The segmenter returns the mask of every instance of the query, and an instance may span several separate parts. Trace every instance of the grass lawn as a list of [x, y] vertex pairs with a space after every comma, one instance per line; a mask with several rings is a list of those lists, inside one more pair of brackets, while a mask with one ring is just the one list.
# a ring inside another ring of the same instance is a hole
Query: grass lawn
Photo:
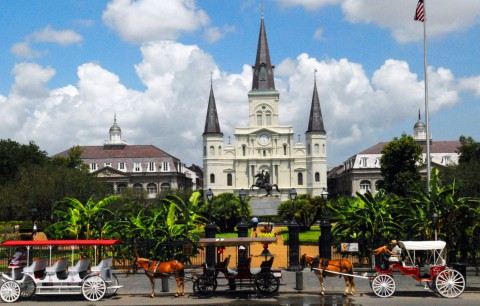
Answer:
[[[310, 230], [304, 232], [300, 232], [299, 235], [300, 244], [305, 245], [318, 245], [318, 241], [321, 234], [320, 227], [318, 226], [312, 226]], [[288, 233], [289, 233], [288, 228], [282, 228], [280, 231], [285, 244], [286, 242], [287, 244], [289, 236]]]

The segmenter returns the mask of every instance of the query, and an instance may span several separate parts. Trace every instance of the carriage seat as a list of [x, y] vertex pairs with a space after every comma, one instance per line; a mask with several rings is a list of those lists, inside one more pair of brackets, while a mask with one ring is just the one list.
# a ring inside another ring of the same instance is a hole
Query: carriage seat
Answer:
[[65, 279], [67, 278], [67, 274], [66, 272], [69, 260], [67, 259], [69, 258], [58, 258], [52, 266], [46, 267], [45, 271], [48, 276], [57, 275], [58, 279]]
[[23, 273], [32, 275], [33, 274], [36, 279], [43, 279], [45, 276], [45, 271], [47, 263], [47, 258], [36, 258], [30, 266], [24, 268], [24, 269]]
[[271, 269], [273, 263], [274, 257], [272, 257], [268, 260], [262, 261], [262, 262], [259, 268], [250, 268], [250, 271], [253, 276], [262, 272], [269, 272]]
[[110, 278], [110, 269], [113, 263], [113, 258], [111, 257], [104, 259], [97, 265], [91, 267], [91, 272], [100, 276], [104, 279], [106, 279]]
[[250, 266], [252, 258], [253, 257], [249, 257], [245, 263], [241, 264], [239, 264], [237, 268], [227, 268], [228, 274], [233, 276], [237, 276], [240, 273], [242, 275], [250, 272]]
[[91, 262], [91, 258], [89, 257], [86, 257], [79, 259], [75, 265], [76, 266], [72, 266], [68, 267], [68, 270], [69, 274], [78, 274], [80, 278], [82, 278], [83, 279], [87, 273], [88, 269], [89, 266]]
[[215, 264], [215, 277], [217, 277], [219, 273], [219, 272], [228, 273], [228, 267], [231, 257], [231, 255], [228, 255], [224, 260], [223, 262], [218, 262], [220, 263]]

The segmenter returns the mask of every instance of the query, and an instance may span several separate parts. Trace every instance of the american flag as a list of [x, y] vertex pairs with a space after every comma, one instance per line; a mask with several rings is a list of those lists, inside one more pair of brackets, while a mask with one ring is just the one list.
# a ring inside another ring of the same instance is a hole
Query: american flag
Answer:
[[424, 22], [425, 20], [424, 4], [424, 0], [419, 0], [418, 4], [417, 5], [415, 14], [414, 19], [414, 20]]

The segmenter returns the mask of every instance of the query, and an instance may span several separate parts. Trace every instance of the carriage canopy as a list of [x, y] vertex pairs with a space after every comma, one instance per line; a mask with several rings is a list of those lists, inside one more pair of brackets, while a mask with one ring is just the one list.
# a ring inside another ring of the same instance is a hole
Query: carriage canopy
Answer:
[[413, 250], [411, 251], [418, 250], [442, 250], [446, 247], [446, 242], [444, 241], [400, 241], [399, 244], [401, 248], [405, 248], [407, 250]]

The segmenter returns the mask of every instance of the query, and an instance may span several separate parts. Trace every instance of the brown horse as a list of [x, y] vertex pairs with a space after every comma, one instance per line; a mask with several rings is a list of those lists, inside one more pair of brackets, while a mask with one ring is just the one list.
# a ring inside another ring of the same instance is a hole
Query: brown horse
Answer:
[[[321, 293], [322, 297], [325, 293], [324, 282], [324, 277], [329, 276], [336, 276], [340, 274], [328, 273], [328, 271], [351, 274], [353, 274], [353, 267], [352, 263], [345, 259], [334, 260], [330, 260], [322, 258], [317, 257], [313, 257], [303, 253], [300, 262], [303, 269], [307, 266], [314, 270], [316, 275], [319, 280], [321, 287]], [[345, 283], [346, 284], [345, 295], [354, 294], [355, 290], [354, 277], [350, 276], [344, 275]]]
[[143, 269], [145, 273], [149, 279], [152, 287], [151, 297], [154, 298], [155, 294], [155, 278], [167, 278], [174, 274], [178, 287], [176, 292], [175, 297], [179, 296], [181, 289], [179, 288], [183, 287], [183, 291], [180, 295], [185, 296], [185, 275], [184, 271], [183, 264], [175, 260], [164, 262], [149, 260], [150, 259], [136, 257], [132, 266], [131, 273], [136, 273], [139, 268]]

